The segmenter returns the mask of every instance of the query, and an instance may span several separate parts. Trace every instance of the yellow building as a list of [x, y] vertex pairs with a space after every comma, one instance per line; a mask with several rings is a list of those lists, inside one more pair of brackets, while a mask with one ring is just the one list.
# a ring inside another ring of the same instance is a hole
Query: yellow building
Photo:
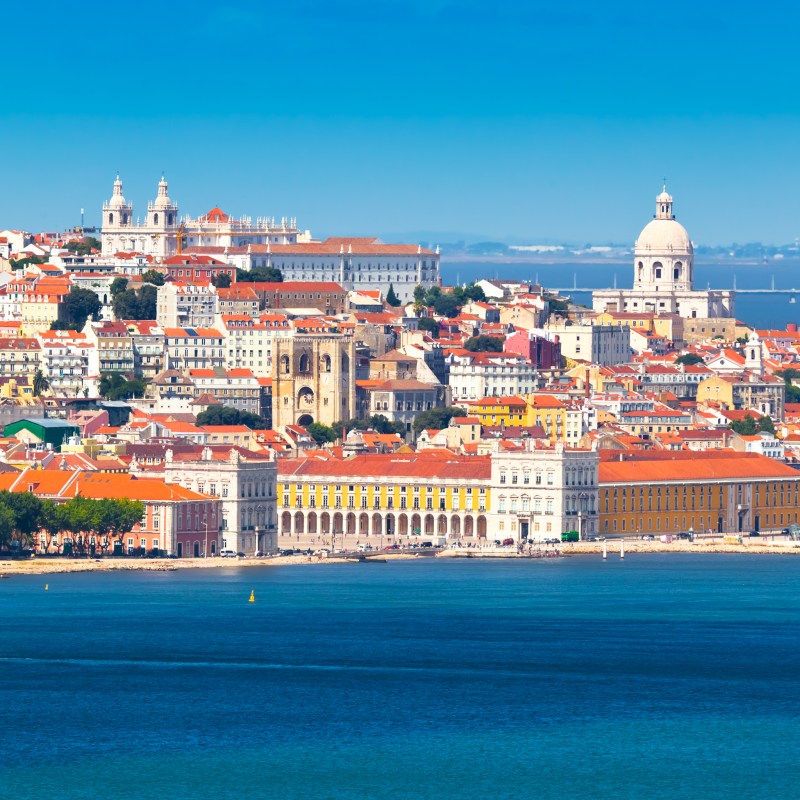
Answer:
[[489, 457], [427, 456], [423, 453], [395, 454], [390, 455], [360, 455], [349, 459], [321, 458], [280, 459], [278, 479], [278, 514], [282, 543], [327, 544], [333, 547], [354, 547], [358, 543], [370, 542], [375, 546], [397, 540], [406, 543], [415, 538], [486, 537], [486, 516], [490, 500], [489, 482], [491, 469]]
[[525, 399], [518, 396], [510, 396], [506, 397], [488, 397], [478, 400], [458, 404], [466, 407], [468, 416], [477, 418], [482, 426], [522, 426], [530, 424], [527, 420], [528, 416], [528, 405]]
[[727, 451], [691, 452], [665, 452], [659, 453], [613, 453], [601, 460], [599, 472], [600, 534], [671, 534], [683, 532], [743, 532], [780, 529], [798, 521], [800, 474], [794, 469], [765, 456]]

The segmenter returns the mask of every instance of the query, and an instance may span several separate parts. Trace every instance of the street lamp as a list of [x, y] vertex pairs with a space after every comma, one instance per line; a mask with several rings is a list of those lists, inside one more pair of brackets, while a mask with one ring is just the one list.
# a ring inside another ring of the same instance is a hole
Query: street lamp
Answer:
[[209, 528], [208, 511], [207, 508], [204, 514], [204, 518], [206, 530], [205, 543], [204, 554], [204, 558], [208, 558], [209, 536]]

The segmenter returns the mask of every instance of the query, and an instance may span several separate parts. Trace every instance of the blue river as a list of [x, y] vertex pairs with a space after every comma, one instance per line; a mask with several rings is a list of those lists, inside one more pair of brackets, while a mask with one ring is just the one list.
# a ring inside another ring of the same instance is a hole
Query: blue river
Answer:
[[0, 582], [0, 796], [16, 800], [287, 798], [468, 800], [596, 798], [716, 800], [800, 797], [800, 559], [789, 556], [630, 555], [624, 560], [591, 556], [546, 560], [419, 560], [389, 563], [11, 577]]

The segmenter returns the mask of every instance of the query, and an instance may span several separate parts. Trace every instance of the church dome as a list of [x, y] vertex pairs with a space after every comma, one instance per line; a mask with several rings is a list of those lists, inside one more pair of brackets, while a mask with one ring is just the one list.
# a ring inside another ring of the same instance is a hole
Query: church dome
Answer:
[[154, 208], [163, 209], [171, 208], [173, 204], [168, 194], [168, 185], [163, 174], [158, 186], [158, 190], [157, 197], [153, 205]]
[[693, 253], [692, 243], [687, 232], [683, 226], [675, 220], [672, 209], [673, 205], [673, 197], [667, 192], [665, 184], [662, 191], [656, 198], [656, 213], [653, 220], [643, 229], [635, 244], [635, 253], [642, 255], [667, 255], [676, 254], [685, 255]]
[[108, 202], [107, 207], [113, 209], [121, 209], [127, 207], [126, 199], [122, 193], [122, 183], [119, 175], [117, 175], [114, 184], [112, 197], [110, 201]]
[[671, 219], [656, 218], [647, 224], [640, 234], [635, 244], [635, 252], [645, 254], [693, 254], [693, 248], [690, 238], [685, 228], [673, 218]]

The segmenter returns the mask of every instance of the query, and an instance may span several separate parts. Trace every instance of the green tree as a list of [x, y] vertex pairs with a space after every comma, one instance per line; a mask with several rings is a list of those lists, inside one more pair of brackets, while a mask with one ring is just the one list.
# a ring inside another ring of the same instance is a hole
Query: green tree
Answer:
[[114, 401], [128, 398], [144, 396], [145, 391], [147, 387], [147, 381], [143, 379], [127, 379], [122, 375], [118, 373], [107, 373], [101, 376], [99, 387], [99, 391], [101, 395], [108, 400]]
[[473, 283], [464, 288], [464, 296], [469, 300], [476, 302], [486, 302], [486, 296], [484, 290], [478, 284]]
[[110, 287], [110, 293], [114, 298], [119, 294], [123, 293], [127, 288], [128, 283], [128, 279], [122, 276], [118, 276], [111, 282]]
[[331, 427], [317, 422], [313, 422], [305, 427], [318, 444], [334, 443], [339, 438], [339, 434]]
[[33, 393], [35, 397], [38, 397], [49, 391], [51, 387], [49, 381], [42, 371], [41, 369], [37, 369], [34, 374], [33, 381]]
[[765, 415], [757, 418], [753, 414], [749, 414], [742, 419], [731, 422], [728, 427], [741, 435], [754, 435], [761, 432], [765, 432], [770, 434], [775, 435], [775, 430], [774, 423], [771, 417]]
[[386, 300], [387, 304], [393, 307], [398, 307], [401, 305], [401, 301], [395, 292], [391, 282], [386, 296]]
[[504, 345], [504, 339], [500, 337], [487, 335], [478, 335], [480, 336], [471, 337], [466, 340], [464, 344], [464, 349], [474, 352], [502, 352]]
[[412, 424], [413, 431], [417, 435], [424, 429], [433, 429], [440, 430], [446, 427], [453, 417], [464, 416], [464, 411], [461, 407], [449, 406], [447, 407], [434, 408], [423, 412], [417, 415]]
[[440, 327], [440, 323], [435, 319], [428, 317], [421, 317], [418, 321], [418, 328], [431, 334], [434, 338], [438, 338], [441, 330]]
[[703, 363], [703, 359], [699, 355], [691, 353], [687, 353], [680, 356], [675, 360], [675, 364], [681, 364], [687, 366], [692, 366], [701, 363]]
[[278, 269], [270, 267], [257, 267], [250, 270], [246, 270], [236, 269], [236, 277], [238, 282], [282, 282], [283, 278], [282, 273]]
[[93, 291], [73, 286], [64, 301], [64, 314], [66, 322], [75, 326], [76, 331], [83, 328], [88, 318], [97, 319], [101, 306], [100, 299]]
[[42, 509], [40, 521], [40, 530], [45, 533], [46, 539], [45, 552], [48, 552], [54, 541], [60, 542], [62, 532], [67, 531], [67, 518], [65, 504], [57, 503], [51, 499], [42, 499]]
[[451, 294], [441, 294], [433, 300], [434, 309], [437, 315], [451, 318], [457, 316], [460, 310], [460, 306], [457, 298]]
[[211, 282], [216, 288], [230, 288], [232, 281], [231, 276], [224, 273], [220, 273], [214, 277]]
[[10, 507], [0, 502], [0, 549], [8, 549], [13, 539], [15, 521], [15, 517], [14, 513]]
[[363, 419], [356, 418], [345, 421], [341, 421], [334, 424], [333, 429], [337, 434], [341, 434], [342, 430], [347, 433], [354, 429], [361, 430], [372, 430], [380, 434], [388, 434], [395, 433], [403, 436], [405, 433], [405, 425], [401, 422], [393, 422], [383, 415], [372, 415], [371, 417]]
[[70, 252], [80, 255], [89, 255], [94, 251], [98, 251], [102, 249], [102, 244], [96, 237], [87, 237], [83, 240], [70, 242], [66, 244], [65, 249]]
[[165, 276], [160, 272], [154, 269], [149, 269], [142, 274], [142, 281], [156, 286], [163, 286], [165, 282]]
[[116, 319], [147, 320], [152, 320], [156, 319], [157, 297], [157, 287], [151, 284], [144, 284], [137, 290], [127, 289], [113, 297], [112, 308]]
[[244, 425], [249, 428], [255, 430], [269, 429], [271, 426], [268, 420], [256, 414], [231, 407], [218, 405], [211, 407], [197, 415], [196, 422], [197, 426], [218, 425]]
[[14, 492], [2, 491], [0, 495], [0, 505], [8, 507], [14, 515], [14, 537], [19, 543], [20, 547], [26, 547], [32, 542], [34, 533], [39, 530], [42, 511], [42, 500], [31, 492]]
[[31, 255], [29, 256], [23, 256], [22, 258], [9, 260], [10, 265], [13, 270], [19, 270], [31, 265], [38, 265], [47, 263], [47, 259], [42, 256]]

